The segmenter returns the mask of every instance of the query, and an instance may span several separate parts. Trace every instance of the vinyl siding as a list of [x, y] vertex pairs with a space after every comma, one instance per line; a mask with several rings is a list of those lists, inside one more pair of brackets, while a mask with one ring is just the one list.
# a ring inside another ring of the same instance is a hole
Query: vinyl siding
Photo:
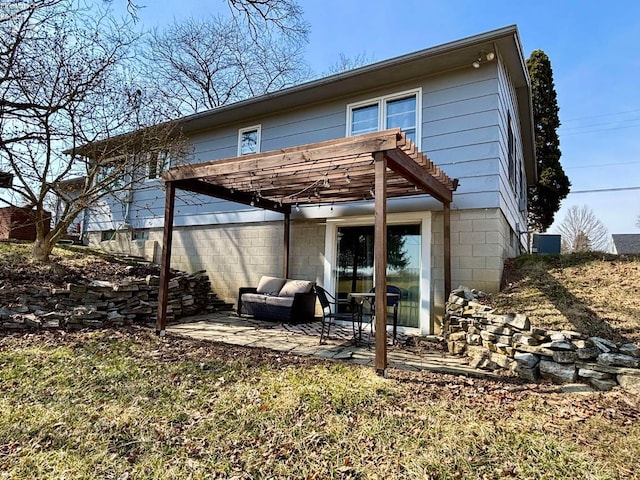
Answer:
[[[201, 162], [237, 156], [238, 129], [252, 125], [261, 125], [261, 152], [343, 137], [347, 130], [347, 104], [418, 88], [422, 89], [421, 149], [452, 178], [458, 178], [460, 183], [452, 204], [453, 209], [506, 207], [513, 211], [507, 215], [510, 223], [514, 222], [517, 204], [505, 198], [507, 184], [503, 184], [506, 141], [503, 115], [507, 105], [515, 105], [513, 94], [503, 84], [506, 80], [498, 67], [498, 62], [491, 62], [478, 69], [468, 68], [400, 84], [363, 92], [358, 95], [256, 118], [250, 118], [243, 122], [193, 134], [188, 138], [193, 148], [192, 162]], [[179, 226], [272, 221], [282, 219], [281, 215], [230, 202], [178, 191], [175, 209], [175, 225]], [[164, 192], [159, 181], [145, 181], [144, 187], [133, 192], [133, 200], [128, 209], [128, 221], [135, 228], [159, 228], [163, 224]], [[292, 214], [292, 218], [314, 218], [358, 214], [370, 207], [361, 203], [345, 205], [332, 212], [327, 209], [303, 208], [301, 212]], [[409, 201], [400, 199], [390, 201], [391, 210], [439, 209], [441, 205], [429, 196], [413, 198]], [[91, 218], [87, 229], [94, 231], [105, 229], [110, 215]], [[113, 223], [124, 219], [113, 211]], [[115, 202], [112, 206], [115, 211], [122, 208]], [[518, 114], [514, 108], [512, 115], [515, 120]], [[516, 138], [520, 132], [514, 131]]]

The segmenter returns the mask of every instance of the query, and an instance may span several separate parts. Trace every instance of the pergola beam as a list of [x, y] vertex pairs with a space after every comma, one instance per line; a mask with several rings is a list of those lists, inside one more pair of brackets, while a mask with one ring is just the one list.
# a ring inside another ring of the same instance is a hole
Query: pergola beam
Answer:
[[397, 150], [384, 152], [391, 161], [388, 164], [389, 168], [399, 174], [413, 184], [417, 186], [443, 203], [449, 203], [452, 199], [452, 192], [423, 169], [408, 157]]
[[247, 205], [259, 203], [261, 208], [281, 213], [286, 213], [291, 211], [290, 205], [281, 205], [266, 198], [258, 198], [254, 195], [243, 191], [232, 191], [226, 188], [203, 181], [194, 179], [182, 180], [166, 183], [173, 183], [175, 188], [222, 199]]

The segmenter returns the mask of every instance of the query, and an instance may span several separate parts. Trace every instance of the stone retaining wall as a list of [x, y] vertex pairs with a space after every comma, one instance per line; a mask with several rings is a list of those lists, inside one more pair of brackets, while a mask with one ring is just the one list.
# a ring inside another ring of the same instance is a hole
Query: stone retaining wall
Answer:
[[[86, 284], [68, 284], [66, 288], [55, 288], [29, 287], [18, 295], [13, 292], [0, 293], [0, 329], [9, 330], [45, 329], [59, 328], [74, 329], [90, 327], [97, 328], [112, 326], [120, 326], [133, 323], [156, 323], [159, 287], [159, 276], [149, 275], [145, 278], [129, 278], [117, 283], [102, 281], [92, 281]], [[218, 310], [230, 310], [232, 306], [221, 301], [211, 291], [209, 279], [204, 270], [193, 274], [173, 272], [169, 284], [167, 320], [171, 322], [187, 316]]]
[[629, 391], [640, 394], [640, 347], [634, 344], [617, 344], [607, 339], [587, 336], [578, 332], [565, 330], [561, 331], [545, 330], [531, 326], [529, 318], [522, 314], [500, 315], [477, 301], [484, 293], [463, 287], [459, 287], [450, 294], [446, 308], [445, 329], [450, 354], [469, 355], [471, 367], [489, 370], [506, 369], [527, 380], [533, 381], [544, 378], [560, 383], [587, 382], [598, 390], [609, 390], [618, 385]]

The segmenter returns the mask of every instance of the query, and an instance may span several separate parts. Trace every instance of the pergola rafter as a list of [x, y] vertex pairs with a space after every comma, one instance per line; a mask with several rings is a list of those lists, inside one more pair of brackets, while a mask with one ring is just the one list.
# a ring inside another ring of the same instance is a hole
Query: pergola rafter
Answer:
[[[283, 241], [283, 275], [288, 275], [289, 237], [289, 223], [292, 206], [315, 204], [331, 204], [350, 201], [373, 200], [375, 204], [376, 273], [375, 286], [377, 292], [386, 292], [386, 204], [388, 198], [428, 194], [443, 203], [445, 247], [445, 295], [451, 287], [449, 246], [450, 242], [449, 209], [453, 193], [457, 187], [457, 180], [450, 179], [442, 170], [416, 149], [415, 144], [398, 129], [385, 131], [197, 164], [174, 167], [163, 174], [166, 187], [165, 219], [157, 330], [162, 335], [166, 327], [167, 298], [173, 225], [173, 216], [176, 188], [283, 213], [285, 222], [285, 237]], [[381, 374], [386, 371], [386, 341], [376, 341], [376, 368]], [[376, 295], [376, 311], [386, 311], [386, 295]], [[386, 328], [386, 319], [380, 314], [376, 320], [376, 329], [383, 332]]]

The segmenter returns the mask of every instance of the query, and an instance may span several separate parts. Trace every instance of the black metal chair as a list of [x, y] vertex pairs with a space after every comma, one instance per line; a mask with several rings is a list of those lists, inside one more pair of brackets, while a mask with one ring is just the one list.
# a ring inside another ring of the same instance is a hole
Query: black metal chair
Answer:
[[[355, 323], [354, 312], [351, 304], [345, 300], [340, 300], [330, 294], [323, 288], [316, 285], [315, 289], [317, 296], [322, 308], [322, 326], [320, 344], [322, 344], [325, 338], [328, 338], [331, 324], [337, 320], [342, 321], [348, 321], [352, 322], [354, 337], [355, 339]], [[339, 306], [346, 306], [352, 311], [348, 312], [339, 312]], [[326, 335], [325, 337], [325, 324], [327, 328]]]
[[[397, 331], [398, 315], [399, 305], [402, 294], [402, 290], [398, 287], [393, 285], [387, 285], [387, 294], [393, 294], [391, 295], [387, 295], [387, 307], [393, 307], [392, 315], [393, 321], [393, 341], [395, 345], [397, 335]], [[375, 287], [370, 290], [371, 293], [375, 293]], [[375, 302], [373, 302], [372, 309], [375, 307]], [[388, 311], [387, 313], [387, 319], [388, 317]]]

